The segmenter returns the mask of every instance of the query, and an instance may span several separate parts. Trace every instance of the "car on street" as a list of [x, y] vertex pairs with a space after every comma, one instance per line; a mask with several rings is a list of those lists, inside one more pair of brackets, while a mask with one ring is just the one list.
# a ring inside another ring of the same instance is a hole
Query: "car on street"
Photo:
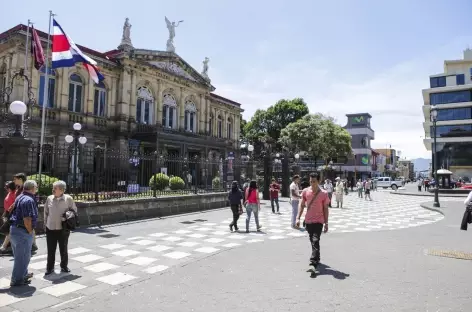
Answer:
[[377, 187], [380, 188], [380, 187], [385, 188], [392, 188], [392, 190], [397, 190], [398, 188], [403, 186], [404, 184], [403, 180], [399, 179], [396, 180], [390, 177], [378, 177], [377, 180]]

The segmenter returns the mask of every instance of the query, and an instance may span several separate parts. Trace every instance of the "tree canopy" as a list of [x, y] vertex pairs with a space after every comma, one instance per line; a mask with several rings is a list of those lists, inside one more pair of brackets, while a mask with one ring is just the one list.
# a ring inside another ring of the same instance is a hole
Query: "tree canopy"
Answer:
[[300, 119], [286, 126], [281, 132], [279, 143], [290, 150], [303, 151], [316, 158], [327, 159], [350, 156], [351, 152], [351, 136], [345, 129], [338, 125], [332, 117], [326, 116], [319, 114], [314, 114], [306, 115]]
[[308, 106], [302, 98], [294, 98], [296, 99], [288, 100], [284, 99], [280, 100], [274, 105], [265, 110], [258, 109], [245, 127], [245, 134], [248, 140], [255, 144], [261, 142], [262, 138], [268, 138], [274, 142], [278, 142], [282, 129], [309, 113]]

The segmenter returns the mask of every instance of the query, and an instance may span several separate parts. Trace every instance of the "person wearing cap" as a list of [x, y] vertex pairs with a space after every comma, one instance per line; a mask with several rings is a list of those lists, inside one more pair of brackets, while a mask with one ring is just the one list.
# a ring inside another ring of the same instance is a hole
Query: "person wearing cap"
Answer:
[[340, 177], [338, 177], [334, 180], [336, 181], [335, 186], [335, 196], [337, 205], [336, 208], [343, 208], [343, 202], [344, 188], [344, 184], [341, 180]]

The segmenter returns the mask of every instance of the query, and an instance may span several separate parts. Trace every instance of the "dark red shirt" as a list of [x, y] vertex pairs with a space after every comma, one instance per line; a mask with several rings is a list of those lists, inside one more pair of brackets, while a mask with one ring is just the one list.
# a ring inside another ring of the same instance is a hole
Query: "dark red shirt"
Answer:
[[280, 189], [280, 186], [276, 183], [272, 183], [270, 186], [270, 187], [272, 190], [270, 192], [270, 198], [278, 198]]
[[10, 209], [15, 201], [16, 197], [16, 193], [13, 191], [12, 193], [10, 190], [4, 200], [4, 211], [5, 209], [8, 213], [10, 210]]

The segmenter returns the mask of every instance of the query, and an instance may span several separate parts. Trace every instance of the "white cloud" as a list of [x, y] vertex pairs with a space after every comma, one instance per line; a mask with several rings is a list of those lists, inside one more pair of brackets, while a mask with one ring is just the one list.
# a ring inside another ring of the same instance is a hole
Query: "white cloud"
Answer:
[[[246, 79], [236, 84], [225, 83], [225, 75], [216, 68], [212, 68], [213, 82], [217, 88], [217, 93], [239, 102], [245, 110], [244, 117], [249, 120], [257, 108], [265, 109], [281, 98], [303, 97], [308, 104], [311, 112], [321, 112], [335, 117], [342, 126], [346, 121], [345, 114], [367, 112], [373, 116], [371, 123], [377, 137], [372, 143], [373, 147], [381, 148], [390, 145], [394, 148], [402, 151], [402, 156], [409, 158], [430, 157], [430, 152], [426, 151], [422, 142], [423, 130], [422, 123], [424, 119], [421, 107], [423, 103], [421, 90], [428, 87], [428, 76], [441, 72], [444, 59], [453, 59], [460, 58], [463, 49], [472, 38], [457, 38], [445, 46], [432, 49], [426, 54], [387, 69], [375, 76], [366, 77], [360, 72], [355, 81], [350, 81], [354, 75], [350, 72], [348, 77], [334, 68], [328, 68], [322, 60], [301, 61], [297, 60], [286, 60], [275, 68], [271, 68], [258, 64], [247, 64], [242, 70]], [[258, 48], [261, 54], [270, 49], [268, 42], [264, 40]]]

